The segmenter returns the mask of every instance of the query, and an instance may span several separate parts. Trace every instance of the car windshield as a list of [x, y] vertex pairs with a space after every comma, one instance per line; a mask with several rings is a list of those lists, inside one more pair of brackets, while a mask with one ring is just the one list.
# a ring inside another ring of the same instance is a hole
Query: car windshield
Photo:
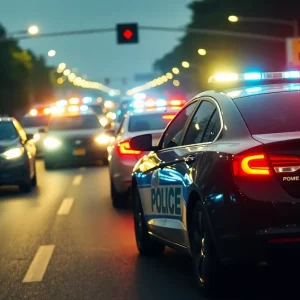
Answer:
[[163, 113], [152, 113], [150, 114], [144, 114], [131, 116], [129, 120], [129, 124], [128, 131], [131, 132], [145, 131], [152, 130], [163, 130], [168, 124], [174, 116], [174, 112], [173, 114]]
[[16, 139], [18, 135], [16, 130], [12, 122], [0, 122], [0, 139], [1, 141], [8, 140], [12, 140]]
[[24, 128], [35, 127], [45, 127], [48, 125], [50, 117], [48, 116], [37, 116], [33, 117], [27, 116], [22, 118], [21, 123]]
[[277, 93], [258, 95], [235, 99], [235, 102], [243, 117], [249, 129], [252, 134], [263, 134], [278, 133], [300, 131], [299, 113], [300, 109], [300, 92], [285, 92], [283, 93]]
[[54, 117], [51, 121], [49, 127], [50, 130], [67, 130], [88, 129], [97, 129], [101, 127], [100, 123], [96, 115], [78, 115], [74, 116], [66, 116]]

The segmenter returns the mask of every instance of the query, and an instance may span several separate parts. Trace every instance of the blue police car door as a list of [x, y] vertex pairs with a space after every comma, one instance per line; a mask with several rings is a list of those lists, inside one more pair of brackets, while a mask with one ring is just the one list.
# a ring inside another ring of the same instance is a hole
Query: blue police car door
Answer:
[[148, 223], [151, 231], [160, 236], [174, 242], [185, 245], [187, 243], [185, 229], [182, 218], [185, 207], [184, 203], [185, 195], [189, 182], [189, 178], [187, 172], [187, 168], [183, 162], [179, 163], [171, 163], [188, 155], [188, 151], [180, 146], [184, 131], [184, 127], [188, 125], [188, 121], [197, 107], [199, 102], [197, 100], [192, 102], [180, 112], [167, 128], [160, 142], [160, 148], [162, 149], [155, 153], [158, 168], [152, 172], [151, 181], [151, 207], [144, 207], [144, 213], [148, 215]]
[[[188, 236], [186, 228], [185, 212], [187, 205], [188, 194], [193, 182], [194, 172], [192, 167], [203, 160], [203, 154], [218, 135], [221, 128], [221, 120], [219, 111], [215, 102], [208, 99], [201, 101], [200, 105], [183, 126], [182, 116], [178, 116], [166, 131], [162, 139], [161, 144], [162, 149], [156, 154], [160, 162], [160, 168], [155, 171], [152, 176], [151, 191], [151, 202], [155, 212], [160, 216], [156, 223], [160, 227], [160, 236], [173, 242], [184, 246], [188, 246]], [[190, 115], [188, 111], [181, 113]], [[189, 108], [194, 111], [195, 106]], [[181, 124], [179, 132], [179, 125]]]

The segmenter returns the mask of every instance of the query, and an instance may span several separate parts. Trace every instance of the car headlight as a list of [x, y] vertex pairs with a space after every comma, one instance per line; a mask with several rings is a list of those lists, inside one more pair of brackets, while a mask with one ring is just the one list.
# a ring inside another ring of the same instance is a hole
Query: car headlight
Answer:
[[41, 137], [39, 133], [35, 133], [33, 136], [33, 140], [36, 142], [40, 140]]
[[8, 160], [14, 159], [18, 158], [22, 156], [24, 152], [24, 148], [14, 148], [10, 149], [1, 154], [2, 157]]
[[51, 137], [47, 137], [44, 141], [44, 146], [48, 148], [49, 149], [54, 149], [58, 148], [61, 144], [61, 141], [55, 138]]
[[108, 136], [104, 134], [100, 135], [95, 138], [95, 141], [99, 144], [105, 145], [109, 143], [110, 141], [110, 140], [109, 136]]

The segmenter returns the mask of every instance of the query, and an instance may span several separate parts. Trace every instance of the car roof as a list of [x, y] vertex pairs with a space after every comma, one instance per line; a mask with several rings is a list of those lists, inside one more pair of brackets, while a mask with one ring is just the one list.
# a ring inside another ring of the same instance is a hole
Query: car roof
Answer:
[[177, 114], [177, 112], [181, 109], [177, 109], [165, 108], [167, 109], [162, 109], [144, 110], [140, 110], [142, 111], [137, 110], [133, 111], [129, 111], [128, 114], [130, 116], [144, 115], [148, 115], [159, 114], [159, 113], [164, 114], [166, 113], [171, 114]]
[[252, 86], [242, 86], [240, 87], [223, 90], [212, 90], [203, 92], [197, 95], [195, 98], [206, 96], [216, 96], [216, 94], [224, 94], [228, 96], [233, 99], [236, 99], [251, 96], [257, 95], [261, 95], [273, 93], [279, 93], [295, 91], [300, 91], [300, 84], [298, 83], [283, 83], [279, 84], [256, 85]]
[[15, 120], [14, 118], [10, 117], [2, 116], [4, 117], [0, 116], [0, 122], [11, 122]]

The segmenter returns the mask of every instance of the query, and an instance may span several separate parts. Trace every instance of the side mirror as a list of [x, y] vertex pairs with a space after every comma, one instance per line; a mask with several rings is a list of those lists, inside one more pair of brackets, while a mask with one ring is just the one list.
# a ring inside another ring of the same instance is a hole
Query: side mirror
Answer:
[[152, 145], [152, 135], [150, 134], [144, 134], [146, 135], [142, 135], [134, 137], [130, 139], [130, 147], [135, 150], [144, 151], [152, 151], [157, 149], [157, 147], [153, 146]]
[[44, 128], [39, 128], [38, 132], [41, 133], [46, 133], [46, 129]]

